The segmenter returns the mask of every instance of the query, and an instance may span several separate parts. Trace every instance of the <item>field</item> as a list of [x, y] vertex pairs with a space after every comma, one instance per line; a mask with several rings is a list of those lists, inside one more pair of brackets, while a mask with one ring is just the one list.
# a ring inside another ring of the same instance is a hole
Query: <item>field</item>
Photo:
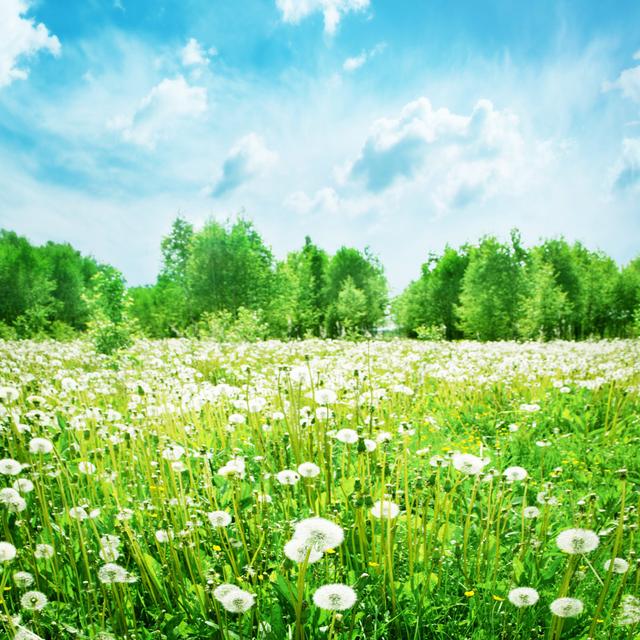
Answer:
[[364, 342], [312, 341], [221, 345], [211, 340], [139, 341], [116, 357], [98, 356], [87, 342], [0, 342], [0, 541], [0, 581], [3, 639], [155, 639], [420, 639], [637, 638], [640, 628], [639, 512], [640, 460], [640, 342], [623, 340], [579, 343], [434, 343], [403, 340]]

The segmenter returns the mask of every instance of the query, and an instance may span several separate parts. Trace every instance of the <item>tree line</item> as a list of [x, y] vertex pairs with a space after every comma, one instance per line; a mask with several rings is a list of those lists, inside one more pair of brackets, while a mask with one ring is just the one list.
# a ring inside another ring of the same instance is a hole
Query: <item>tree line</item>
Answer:
[[343, 247], [331, 255], [306, 238], [303, 246], [277, 261], [251, 222], [242, 219], [224, 224], [209, 220], [200, 231], [179, 217], [161, 242], [162, 264], [155, 284], [128, 288], [120, 271], [79, 253], [68, 244], [49, 243], [37, 247], [11, 231], [0, 231], [0, 338], [25, 338], [49, 336], [64, 340], [84, 331], [91, 333], [102, 351], [108, 352], [127, 343], [136, 333], [154, 338], [186, 336], [211, 336], [221, 340], [294, 339], [309, 337], [356, 337], [376, 334], [382, 327], [404, 336], [431, 339], [583, 339], [591, 337], [624, 337], [640, 334], [640, 257], [621, 268], [606, 254], [561, 239], [550, 239], [526, 250], [516, 230], [506, 243], [490, 235], [473, 245], [467, 243], [457, 249], [447, 246], [441, 254], [429, 254], [418, 278], [391, 302], [383, 267], [372, 251]]

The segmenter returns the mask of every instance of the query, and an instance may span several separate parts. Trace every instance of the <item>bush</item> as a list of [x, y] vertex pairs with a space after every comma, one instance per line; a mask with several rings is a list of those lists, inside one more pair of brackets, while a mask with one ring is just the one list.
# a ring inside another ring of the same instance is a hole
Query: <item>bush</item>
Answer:
[[217, 312], [205, 312], [198, 323], [197, 330], [198, 336], [211, 338], [220, 342], [255, 342], [263, 339], [267, 336], [268, 328], [260, 312], [240, 307], [235, 318], [231, 312], [225, 310]]
[[422, 325], [416, 328], [416, 335], [419, 340], [432, 341], [442, 341], [446, 339], [446, 327], [443, 323], [442, 325], [432, 325], [428, 326]]

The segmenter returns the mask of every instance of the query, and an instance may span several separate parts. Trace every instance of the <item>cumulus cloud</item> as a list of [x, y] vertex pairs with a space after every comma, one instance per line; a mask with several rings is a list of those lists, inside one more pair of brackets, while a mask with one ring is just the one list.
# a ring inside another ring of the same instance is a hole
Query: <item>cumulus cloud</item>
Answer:
[[337, 28], [342, 17], [348, 13], [362, 11], [369, 7], [370, 0], [276, 0], [276, 5], [281, 13], [283, 22], [293, 24], [297, 24], [305, 18], [314, 13], [321, 12], [324, 20], [324, 30], [326, 34], [333, 35]]
[[181, 58], [183, 66], [193, 66], [206, 65], [209, 61], [204, 50], [198, 41], [194, 38], [190, 38], [186, 45], [181, 49]]
[[221, 176], [209, 192], [214, 197], [220, 197], [229, 192], [234, 190], [246, 182], [256, 177], [274, 164], [277, 158], [277, 154], [270, 150], [260, 136], [253, 132], [238, 140], [231, 148], [223, 164]]
[[357, 56], [346, 58], [343, 64], [343, 70], [347, 72], [352, 72], [363, 66], [366, 62], [384, 50], [386, 46], [385, 43], [380, 43], [370, 50], [368, 51], [363, 51]]
[[0, 0], [0, 88], [9, 85], [14, 79], [25, 79], [28, 75], [28, 69], [23, 66], [17, 66], [20, 59], [32, 57], [41, 50], [47, 51], [55, 56], [59, 55], [61, 47], [59, 40], [55, 35], [51, 35], [45, 25], [41, 23], [36, 24], [33, 18], [23, 17], [29, 8], [28, 0]]
[[627, 138], [623, 140], [621, 156], [614, 170], [614, 189], [618, 191], [623, 191], [638, 185], [640, 185], [640, 138]]
[[397, 118], [383, 118], [375, 121], [358, 157], [347, 170], [347, 178], [363, 183], [370, 192], [381, 192], [401, 181], [421, 181], [430, 184], [433, 200], [439, 208], [460, 207], [485, 196], [514, 176], [523, 160], [525, 143], [517, 117], [510, 112], [497, 110], [489, 100], [480, 100], [468, 116], [454, 113], [445, 108], [434, 109], [427, 98], [422, 97], [407, 104]]
[[182, 75], [172, 79], [166, 78], [153, 88], [147, 96], [142, 99], [134, 113], [128, 116], [118, 116], [108, 122], [110, 128], [121, 131], [124, 139], [131, 143], [150, 148], [154, 148], [156, 144], [166, 133], [167, 129], [174, 126], [176, 121], [199, 116], [207, 110], [207, 93], [204, 87], [193, 86], [189, 85]]

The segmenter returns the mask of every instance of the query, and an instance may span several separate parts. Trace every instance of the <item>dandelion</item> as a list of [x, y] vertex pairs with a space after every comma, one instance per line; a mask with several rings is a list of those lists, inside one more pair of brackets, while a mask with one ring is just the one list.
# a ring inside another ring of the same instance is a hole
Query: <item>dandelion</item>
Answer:
[[31, 454], [35, 454], [44, 455], [48, 454], [52, 452], [54, 447], [53, 443], [48, 439], [40, 437], [37, 437], [30, 440], [29, 445], [29, 450]]
[[43, 593], [39, 591], [29, 591], [24, 593], [20, 600], [21, 606], [25, 609], [32, 611], [40, 611], [47, 605], [48, 601], [47, 596]]
[[223, 583], [214, 589], [213, 594], [216, 599], [221, 602], [223, 598], [233, 591], [240, 589], [236, 585], [227, 583]]
[[78, 470], [82, 473], [86, 475], [93, 475], [96, 471], [96, 466], [92, 463], [88, 461], [83, 461], [78, 464]]
[[298, 472], [302, 477], [311, 478], [318, 476], [320, 474], [321, 470], [319, 466], [311, 462], [302, 462], [298, 467]]
[[526, 469], [522, 467], [518, 466], [511, 466], [504, 470], [503, 475], [507, 481], [512, 482], [522, 481], [526, 479], [529, 475]]
[[98, 578], [103, 584], [124, 583], [132, 583], [136, 581], [135, 576], [131, 575], [128, 571], [121, 566], [115, 563], [107, 563], [101, 567], [98, 572]]
[[525, 507], [523, 510], [523, 517], [527, 519], [532, 519], [537, 518], [540, 514], [540, 509], [534, 506], [528, 506], [530, 507]]
[[6, 487], [0, 490], [0, 504], [4, 505], [9, 512], [16, 513], [23, 511], [27, 506], [26, 502], [15, 488]]
[[515, 606], [519, 608], [535, 605], [539, 599], [539, 594], [534, 588], [528, 587], [518, 587], [511, 590], [508, 595], [509, 601]]
[[470, 475], [478, 475], [489, 462], [489, 460], [480, 458], [472, 454], [455, 453], [452, 457], [452, 463], [455, 469], [463, 473]]
[[584, 611], [584, 605], [582, 601], [578, 599], [569, 597], [563, 597], [555, 600], [550, 604], [550, 610], [555, 615], [562, 618], [577, 617]]
[[382, 500], [384, 501], [377, 500], [371, 508], [371, 513], [375, 518], [382, 519], [382, 518], [389, 519], [394, 519], [400, 514], [400, 507], [395, 503], [389, 500]]
[[227, 527], [231, 523], [232, 519], [231, 515], [227, 512], [223, 511], [215, 511], [207, 513], [207, 517], [212, 527], [216, 528]]
[[629, 594], [622, 597], [619, 611], [617, 617], [617, 625], [634, 625], [640, 623], [640, 599]]
[[255, 594], [249, 592], [236, 587], [220, 600], [223, 607], [228, 611], [232, 613], [243, 613], [249, 610], [255, 603]]
[[32, 574], [26, 571], [18, 571], [13, 574], [13, 580], [17, 587], [22, 588], [26, 588], [30, 586], [34, 583], [34, 578]]
[[155, 538], [157, 542], [162, 544], [167, 543], [169, 542], [170, 538], [169, 532], [165, 530], [157, 530], [155, 533]]
[[0, 459], [0, 475], [17, 475], [23, 470], [23, 464], [14, 459], [10, 458]]
[[556, 537], [556, 543], [559, 549], [564, 552], [570, 554], [581, 554], [590, 552], [597, 548], [599, 541], [598, 535], [592, 530], [576, 528], [578, 529], [569, 529], [562, 532]]
[[329, 584], [322, 586], [315, 591], [313, 595], [313, 601], [315, 605], [322, 609], [332, 611], [341, 611], [349, 609], [354, 606], [357, 600], [357, 594], [352, 588], [346, 585], [337, 583], [338, 584]]
[[616, 557], [617, 558], [606, 560], [604, 566], [605, 571], [612, 570], [613, 573], [622, 574], [626, 573], [629, 569], [629, 563], [625, 559]]
[[335, 433], [334, 437], [341, 442], [347, 444], [355, 444], [358, 440], [358, 433], [353, 429], [345, 428], [341, 429]]
[[315, 393], [315, 397], [316, 403], [322, 405], [333, 404], [337, 401], [337, 396], [336, 392], [331, 389], [318, 389]]
[[14, 559], [16, 555], [17, 551], [15, 546], [11, 543], [4, 541], [0, 541], [0, 562], [8, 562]]
[[54, 548], [51, 544], [42, 543], [41, 544], [37, 544], [34, 553], [34, 557], [37, 559], [48, 559], [52, 558], [55, 552]]
[[312, 548], [303, 540], [299, 538], [293, 538], [284, 545], [284, 553], [289, 559], [297, 563], [302, 563], [306, 560], [308, 564], [315, 563], [323, 557], [323, 553]]
[[300, 479], [300, 475], [296, 472], [292, 470], [287, 469], [277, 473], [276, 478], [280, 484], [285, 485], [295, 485]]
[[73, 519], [77, 520], [82, 521], [89, 518], [89, 514], [85, 508], [81, 506], [77, 506], [69, 509], [69, 516]]
[[45, 640], [42, 637], [22, 626], [18, 626], [15, 634], [12, 640]]
[[300, 521], [295, 527], [293, 537], [301, 540], [313, 550], [323, 552], [328, 549], [332, 549], [340, 545], [344, 539], [344, 531], [340, 526], [326, 519], [319, 517], [313, 517]]
[[30, 480], [26, 478], [19, 478], [13, 483], [12, 488], [16, 491], [23, 494], [32, 492], [34, 489], [34, 483]]

